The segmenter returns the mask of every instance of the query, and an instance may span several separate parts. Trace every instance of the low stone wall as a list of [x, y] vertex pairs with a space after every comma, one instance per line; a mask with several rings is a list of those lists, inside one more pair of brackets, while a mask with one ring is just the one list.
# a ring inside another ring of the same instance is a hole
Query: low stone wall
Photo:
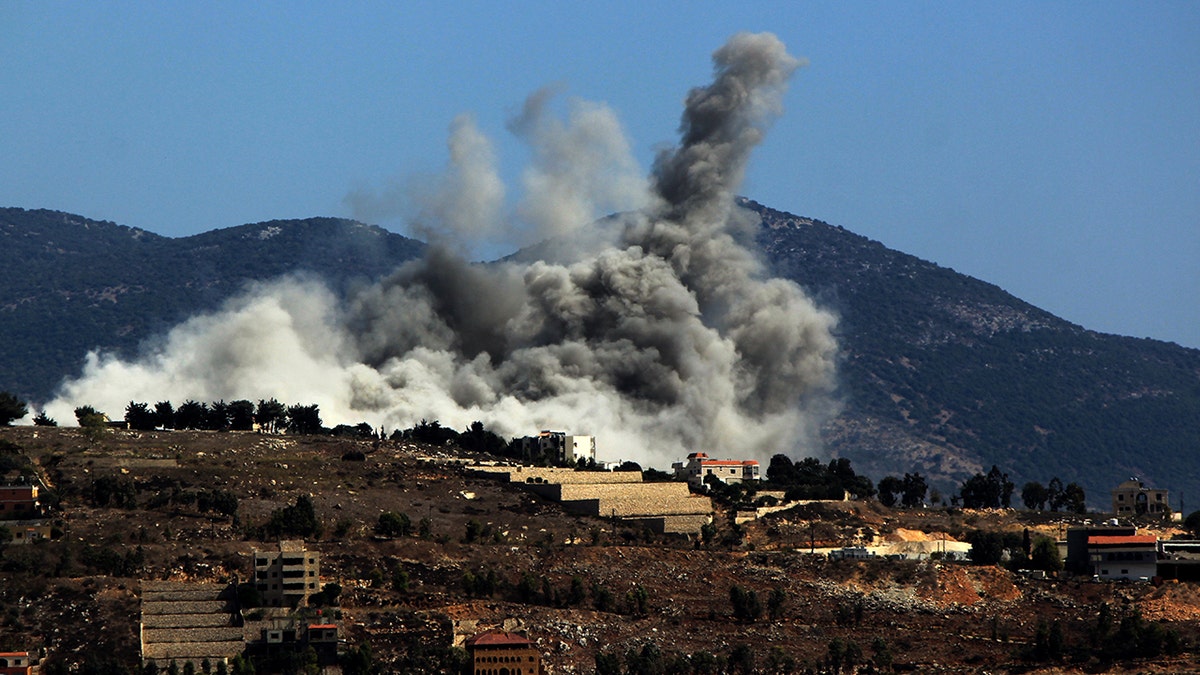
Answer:
[[598, 483], [576, 484], [529, 484], [527, 488], [545, 498], [564, 502], [571, 501], [603, 499], [623, 499], [650, 498], [663, 500], [689, 497], [691, 493], [686, 483], [679, 482], [606, 484]]
[[657, 533], [664, 534], [695, 534], [705, 525], [713, 521], [711, 514], [695, 515], [682, 515], [640, 518], [632, 518], [622, 519], [626, 522], [646, 527]]
[[642, 497], [613, 497], [594, 500], [582, 500], [563, 502], [564, 506], [570, 510], [580, 509], [580, 512], [601, 517], [640, 517], [711, 514], [712, 510], [711, 500], [707, 497], [699, 496], [677, 497], [663, 497], [646, 496]]

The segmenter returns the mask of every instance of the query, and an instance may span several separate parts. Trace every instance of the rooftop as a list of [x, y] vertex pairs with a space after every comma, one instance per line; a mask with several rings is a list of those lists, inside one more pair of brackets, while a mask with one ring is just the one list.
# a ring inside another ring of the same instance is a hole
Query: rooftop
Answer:
[[519, 634], [500, 630], [493, 630], [476, 635], [466, 640], [465, 644], [469, 647], [512, 646], [533, 646], [532, 641], [525, 637]]
[[1157, 545], [1157, 537], [1152, 535], [1135, 535], [1133, 536], [1092, 536], [1088, 537], [1088, 546], [1096, 546], [1143, 545]]

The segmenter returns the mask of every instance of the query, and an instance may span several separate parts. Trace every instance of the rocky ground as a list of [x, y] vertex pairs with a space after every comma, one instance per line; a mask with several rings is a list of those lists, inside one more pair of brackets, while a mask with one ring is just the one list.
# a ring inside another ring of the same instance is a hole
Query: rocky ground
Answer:
[[[258, 527], [302, 495], [310, 496], [324, 531], [308, 543], [322, 554], [322, 581], [341, 584], [341, 625], [349, 646], [368, 641], [380, 662], [395, 660], [420, 645], [442, 649], [459, 633], [500, 625], [524, 631], [542, 647], [550, 673], [592, 673], [598, 654], [656, 651], [666, 658], [707, 652], [723, 660], [748, 646], [761, 671], [833, 672], [839, 653], [850, 653], [860, 669], [930, 672], [1196, 672], [1200, 664], [1200, 588], [1191, 584], [1104, 584], [1083, 580], [1027, 578], [1000, 568], [939, 561], [829, 561], [814, 548], [868, 543], [878, 539], [962, 538], [973, 529], [1034, 530], [1058, 537], [1071, 522], [1060, 514], [887, 509], [875, 503], [809, 504], [735, 527], [729, 514], [719, 513], [714, 541], [654, 535], [607, 520], [566, 515], [558, 506], [472, 472], [462, 463], [477, 460], [456, 450], [397, 443], [227, 433], [113, 431], [92, 439], [77, 429], [0, 428], [0, 451], [31, 461], [44, 481], [62, 536], [57, 541], [0, 550], [0, 649], [43, 650], [47, 658], [77, 667], [97, 658], [135, 667], [141, 579], [223, 581], [248, 577], [252, 549], [274, 545], [258, 539]], [[1133, 611], [1175, 637], [1154, 658], [1113, 657], [1122, 616], [1130, 626]], [[427, 537], [378, 538], [372, 528], [386, 510], [429, 522]], [[201, 512], [179, 494], [209, 490], [229, 491], [239, 498], [236, 517]], [[132, 487], [132, 504], [96, 506], [95, 484], [99, 480]], [[734, 587], [755, 593], [762, 610], [756, 618], [735, 616], [730, 591]], [[1054, 625], [1061, 646], [1050, 656], [1035, 656], [1039, 629]], [[496, 581], [492, 589], [465, 588], [467, 574]], [[1102, 611], [1112, 617], [1112, 629], [1097, 637]], [[480, 536], [464, 542], [471, 528]]]

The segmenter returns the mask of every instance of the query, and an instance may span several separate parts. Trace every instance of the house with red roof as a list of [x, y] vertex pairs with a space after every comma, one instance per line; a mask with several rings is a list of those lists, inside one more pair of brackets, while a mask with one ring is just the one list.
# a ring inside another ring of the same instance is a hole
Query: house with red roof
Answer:
[[472, 661], [472, 674], [477, 675], [541, 675], [545, 673], [541, 663], [541, 656], [535, 644], [526, 637], [519, 634], [500, 630], [491, 630], [476, 635], [466, 640], [464, 644]]
[[33, 668], [29, 652], [25, 651], [21, 652], [0, 652], [0, 675], [31, 675]]
[[692, 486], [703, 487], [709, 476], [728, 484], [749, 481], [761, 480], [759, 461], [753, 460], [713, 459], [703, 452], [695, 452], [688, 455], [686, 462], [677, 462], [672, 465], [676, 479], [686, 479]]
[[1087, 537], [1087, 548], [1093, 576], [1102, 579], [1117, 579], [1148, 580], [1157, 575], [1158, 553], [1158, 541], [1155, 535], [1092, 535]]

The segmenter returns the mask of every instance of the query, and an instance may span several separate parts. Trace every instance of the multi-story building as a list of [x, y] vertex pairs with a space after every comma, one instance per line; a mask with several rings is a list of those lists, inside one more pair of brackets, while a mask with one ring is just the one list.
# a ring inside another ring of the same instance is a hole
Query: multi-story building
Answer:
[[1166, 516], [1170, 514], [1170, 510], [1167, 490], [1147, 488], [1143, 483], [1136, 478], [1131, 478], [1111, 490], [1112, 502], [1112, 514], [1121, 517], [1131, 517], [1144, 514]]
[[0, 486], [0, 519], [25, 519], [35, 517], [42, 514], [42, 510], [38, 495], [39, 490], [36, 484], [27, 485], [26, 484]]
[[711, 476], [725, 483], [733, 483], [760, 480], [760, 464], [755, 460], [724, 460], [710, 459], [704, 452], [696, 452], [688, 455], [686, 462], [677, 462], [672, 465], [676, 479], [685, 479], [691, 484], [698, 487], [703, 486], [707, 477]]
[[495, 630], [478, 634], [465, 641], [465, 646], [472, 660], [472, 674], [477, 675], [541, 675], [544, 671], [541, 664], [540, 653], [533, 642], [527, 638], [518, 634], [499, 630]]
[[262, 597], [264, 605], [278, 607], [296, 607], [306, 603], [309, 596], [319, 592], [319, 552], [306, 550], [302, 541], [280, 541], [278, 551], [254, 551], [254, 578], [256, 587]]
[[522, 452], [527, 457], [532, 457], [536, 455], [568, 463], [577, 463], [596, 459], [596, 442], [594, 436], [580, 435], [569, 435], [564, 432], [543, 430], [538, 435], [521, 439]]

